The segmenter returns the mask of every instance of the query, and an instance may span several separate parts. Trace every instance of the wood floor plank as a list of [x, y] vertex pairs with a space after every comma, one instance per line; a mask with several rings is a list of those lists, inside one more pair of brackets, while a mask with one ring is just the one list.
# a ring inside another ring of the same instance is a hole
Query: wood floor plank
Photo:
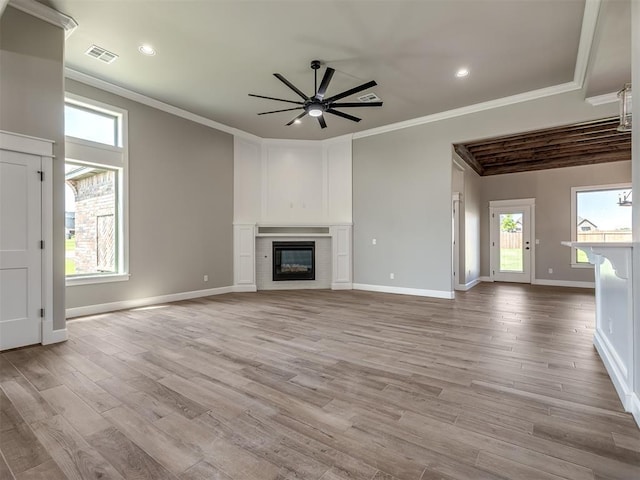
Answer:
[[122, 480], [123, 478], [109, 463], [104, 460], [60, 414], [51, 418], [36, 422], [32, 426], [38, 438], [46, 448], [68, 479], [111, 479]]
[[506, 480], [623, 480], [640, 479], [640, 432], [631, 415], [624, 412], [606, 371], [592, 343], [595, 302], [590, 290], [525, 285], [484, 283], [449, 300], [356, 291], [301, 290], [227, 294], [167, 304], [160, 309], [133, 309], [68, 322], [69, 342], [0, 353], [0, 446], [7, 469], [24, 469], [15, 478], [148, 478], [243, 480]]
[[81, 435], [86, 436], [108, 427], [108, 422], [101, 415], [96, 412], [79, 397], [64, 385], [45, 390], [40, 392], [44, 399], [53, 407], [55, 411], [63, 416]]
[[0, 453], [0, 479], [7, 480], [12, 480], [15, 478], [6, 462], [6, 461], [3, 456], [1, 450]]
[[88, 443], [99, 452], [123, 477], [128, 478], [157, 480], [175, 480], [175, 476], [114, 427], [110, 427], [96, 432], [87, 438]]
[[107, 392], [96, 383], [87, 378], [85, 375], [78, 371], [74, 371], [59, 377], [63, 383], [67, 387], [97, 412], [100, 413], [115, 407], [121, 405], [120, 401]]
[[[53, 460], [50, 460], [17, 475], [16, 480], [66, 480], [67, 477]], [[1, 474], [0, 478], [3, 478]]]
[[174, 439], [133, 411], [126, 407], [117, 407], [102, 414], [125, 435], [163, 466], [176, 475], [181, 473], [202, 460], [202, 457], [179, 440]]
[[12, 404], [18, 411], [23, 419], [29, 423], [51, 417], [56, 413], [46, 401], [45, 401], [37, 390], [25, 379], [21, 377], [17, 377], [14, 379], [1, 383], [0, 386]]

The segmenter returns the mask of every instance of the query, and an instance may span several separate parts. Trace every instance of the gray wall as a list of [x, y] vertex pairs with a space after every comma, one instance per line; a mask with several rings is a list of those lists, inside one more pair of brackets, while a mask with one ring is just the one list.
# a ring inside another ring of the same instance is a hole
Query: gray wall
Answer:
[[[451, 291], [451, 157], [451, 145], [455, 143], [617, 115], [617, 104], [594, 107], [585, 102], [581, 90], [567, 93], [371, 136], [353, 139], [354, 283], [446, 291]], [[389, 280], [389, 272], [395, 272], [395, 280]], [[371, 238], [377, 238], [377, 246], [371, 245]]]
[[[67, 288], [67, 308], [115, 302], [233, 285], [233, 240], [232, 236], [233, 206], [233, 136], [71, 80], [67, 80], [66, 88], [69, 92], [128, 110], [129, 130], [129, 268], [131, 276], [129, 281], [93, 285], [71, 286]], [[209, 282], [202, 281], [205, 274], [209, 276]]]
[[[540, 244], [536, 246], [536, 260], [535, 267], [537, 279], [594, 282], [594, 269], [571, 268], [571, 249], [560, 245], [561, 241], [571, 240], [571, 187], [623, 183], [631, 181], [631, 161], [603, 164], [491, 176], [481, 177], [482, 196], [480, 221], [481, 229], [480, 241], [481, 263], [481, 276], [489, 276], [489, 201], [523, 198], [535, 198], [536, 208], [535, 228]], [[549, 268], [553, 268], [554, 274], [547, 273]]]
[[[53, 178], [54, 185], [61, 185], [64, 181], [64, 138], [63, 101], [64, 97], [63, 66], [64, 33], [62, 29], [8, 6], [0, 19], [0, 130], [28, 135], [55, 141], [54, 149]], [[64, 189], [56, 188], [53, 194], [53, 252], [53, 292], [54, 298], [53, 329], [65, 329], [64, 231]]]

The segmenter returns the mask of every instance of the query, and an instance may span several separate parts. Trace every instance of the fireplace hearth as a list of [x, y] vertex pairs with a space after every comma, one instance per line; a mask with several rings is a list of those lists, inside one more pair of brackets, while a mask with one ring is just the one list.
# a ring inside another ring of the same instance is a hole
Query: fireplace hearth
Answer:
[[272, 255], [273, 261], [273, 281], [310, 280], [315, 280], [315, 241], [283, 242], [274, 242]]

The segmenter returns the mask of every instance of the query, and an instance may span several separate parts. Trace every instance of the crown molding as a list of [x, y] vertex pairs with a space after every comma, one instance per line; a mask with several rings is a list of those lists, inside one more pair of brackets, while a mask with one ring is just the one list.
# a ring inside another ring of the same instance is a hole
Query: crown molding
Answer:
[[581, 86], [573, 82], [568, 82], [563, 84], [527, 92], [450, 110], [387, 125], [359, 132], [353, 134], [354, 139], [366, 137], [420, 125], [439, 121], [515, 104], [573, 91], [581, 89]]
[[602, 1], [600, 0], [586, 0], [584, 11], [578, 50], [574, 73], [574, 82], [582, 87], [584, 85], [596, 31], [598, 18]]
[[166, 103], [160, 101], [139, 93], [111, 83], [106, 81], [66, 67], [65, 70], [65, 77], [79, 82], [123, 97], [151, 107], [197, 123], [249, 140], [262, 142], [262, 138], [239, 129], [231, 127]]
[[619, 101], [617, 92], [610, 92], [610, 93], [589, 97], [584, 100], [592, 106], [596, 106], [613, 103], [617, 103]]
[[34, 0], [9, 0], [8, 5], [65, 30], [65, 38], [68, 38], [74, 31], [77, 28], [78, 24], [72, 17], [68, 16]]

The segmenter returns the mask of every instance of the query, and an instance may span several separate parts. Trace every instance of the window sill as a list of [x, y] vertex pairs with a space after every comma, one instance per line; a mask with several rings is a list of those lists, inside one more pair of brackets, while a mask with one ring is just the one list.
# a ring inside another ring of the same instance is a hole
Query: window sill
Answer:
[[571, 268], [585, 269], [593, 269], [594, 267], [595, 266], [589, 263], [572, 263], [571, 266]]
[[128, 281], [131, 275], [128, 274], [114, 274], [110, 275], [93, 275], [72, 277], [66, 278], [66, 287], [72, 286], [94, 284], [109, 283], [113, 282]]

